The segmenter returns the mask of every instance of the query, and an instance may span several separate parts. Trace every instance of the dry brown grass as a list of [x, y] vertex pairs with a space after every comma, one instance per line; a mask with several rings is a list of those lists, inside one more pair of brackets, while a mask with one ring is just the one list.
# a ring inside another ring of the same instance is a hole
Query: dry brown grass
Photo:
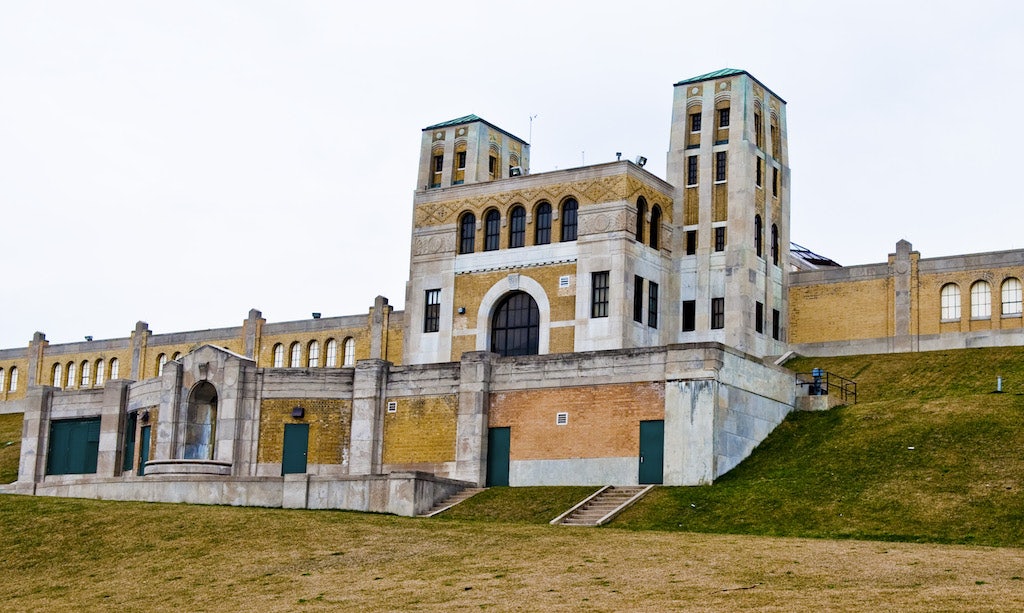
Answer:
[[476, 609], [513, 610], [789, 610], [1024, 610], [1024, 549], [649, 532], [412, 519], [347, 513], [82, 501], [4, 496], [0, 498], [0, 519], [5, 527], [0, 545], [0, 562], [5, 570], [0, 592], [5, 610], [237, 610], [272, 611], [354, 609], [363, 611]]

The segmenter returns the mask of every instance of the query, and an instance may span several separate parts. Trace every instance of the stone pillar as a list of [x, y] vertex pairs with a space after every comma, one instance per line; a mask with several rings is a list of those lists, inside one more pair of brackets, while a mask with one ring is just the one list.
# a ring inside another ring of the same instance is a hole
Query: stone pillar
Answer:
[[24, 488], [26, 493], [34, 493], [34, 484], [42, 481], [45, 472], [46, 455], [53, 393], [55, 388], [47, 386], [34, 386], [29, 388], [26, 394], [18, 478], [18, 491]]
[[29, 347], [28, 360], [28, 369], [26, 381], [26, 386], [30, 387], [34, 385], [47, 385], [46, 381], [40, 381], [40, 378], [46, 374], [41, 372], [41, 365], [43, 362], [44, 351], [48, 344], [43, 333], [36, 331], [34, 335]]
[[101, 409], [100, 434], [97, 461], [97, 477], [114, 477], [121, 474], [125, 419], [126, 415], [127, 389], [131, 382], [124, 380], [108, 381], [103, 390], [103, 403]]
[[892, 348], [893, 352], [908, 352], [916, 350], [916, 335], [912, 334], [913, 266], [912, 244], [905, 240], [900, 240], [896, 245], [896, 253], [890, 256], [890, 261], [893, 278], [894, 295], [893, 302], [893, 316], [894, 320]]
[[244, 344], [244, 355], [251, 359], [256, 360], [262, 332], [262, 327], [265, 322], [260, 311], [254, 308], [249, 311], [248, 318], [243, 324]]
[[715, 474], [715, 417], [719, 383], [711, 379], [666, 381], [665, 408], [665, 461], [664, 484], [682, 486], [712, 484]]
[[456, 444], [456, 465], [452, 478], [471, 482], [479, 486], [485, 485], [486, 474], [488, 422], [492, 360], [495, 354], [484, 352], [467, 352], [462, 354], [460, 374], [459, 403], [457, 417]]
[[158, 420], [153, 434], [156, 438], [154, 456], [150, 460], [161, 460], [174, 459], [180, 456], [175, 454], [180, 450], [184, 451], [179, 444], [179, 421], [180, 410], [182, 399], [182, 363], [175, 361], [170, 361], [165, 365], [163, 374], [160, 379], [160, 403], [158, 413]]
[[383, 429], [383, 414], [388, 374], [391, 363], [381, 360], [371, 359], [358, 361], [354, 371], [352, 414], [350, 445], [349, 474], [356, 475], [380, 474], [382, 463]]
[[131, 347], [132, 351], [131, 366], [131, 372], [129, 378], [139, 381], [144, 380], [143, 364], [146, 357], [146, 349], [151, 333], [146, 322], [138, 321], [131, 336]]
[[371, 346], [370, 359], [386, 360], [388, 330], [389, 318], [393, 308], [388, 304], [388, 300], [382, 296], [377, 296], [374, 303], [371, 313]]

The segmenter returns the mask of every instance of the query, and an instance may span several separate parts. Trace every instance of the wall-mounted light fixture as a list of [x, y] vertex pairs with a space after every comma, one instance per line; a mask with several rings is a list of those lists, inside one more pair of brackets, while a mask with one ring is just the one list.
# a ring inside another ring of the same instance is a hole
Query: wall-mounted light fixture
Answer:
[[465, 314], [466, 310], [465, 307], [459, 307], [457, 311], [459, 315]]
[[644, 167], [647, 162], [647, 158], [643, 156], [637, 156], [636, 159], [636, 163], [640, 168]]
[[315, 319], [320, 319], [321, 317], [321, 313], [319, 312], [312, 312], [312, 318]]

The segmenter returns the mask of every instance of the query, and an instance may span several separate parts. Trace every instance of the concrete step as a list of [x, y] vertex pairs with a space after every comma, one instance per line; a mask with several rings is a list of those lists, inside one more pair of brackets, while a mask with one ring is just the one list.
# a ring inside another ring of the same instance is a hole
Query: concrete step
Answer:
[[564, 516], [551, 521], [560, 525], [573, 526], [596, 526], [609, 520], [640, 498], [654, 486], [609, 486], [598, 493], [591, 499], [580, 505]]
[[420, 515], [420, 517], [428, 518], [438, 514], [470, 498], [480, 492], [484, 491], [487, 488], [466, 488], [438, 503], [426, 513]]

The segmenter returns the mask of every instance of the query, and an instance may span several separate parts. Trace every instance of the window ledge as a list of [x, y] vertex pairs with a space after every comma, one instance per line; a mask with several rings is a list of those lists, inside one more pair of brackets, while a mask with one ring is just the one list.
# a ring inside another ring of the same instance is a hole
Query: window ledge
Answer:
[[1005, 313], [1001, 315], [1002, 320], [1003, 319], [1007, 319], [1020, 318], [1022, 317], [1022, 312], [1019, 312], [1015, 313]]
[[959, 318], [954, 318], [950, 319], [940, 319], [940, 323], [958, 323], [962, 320]]
[[714, 181], [714, 185], [725, 184], [727, 183], [727, 180], [718, 180]]

